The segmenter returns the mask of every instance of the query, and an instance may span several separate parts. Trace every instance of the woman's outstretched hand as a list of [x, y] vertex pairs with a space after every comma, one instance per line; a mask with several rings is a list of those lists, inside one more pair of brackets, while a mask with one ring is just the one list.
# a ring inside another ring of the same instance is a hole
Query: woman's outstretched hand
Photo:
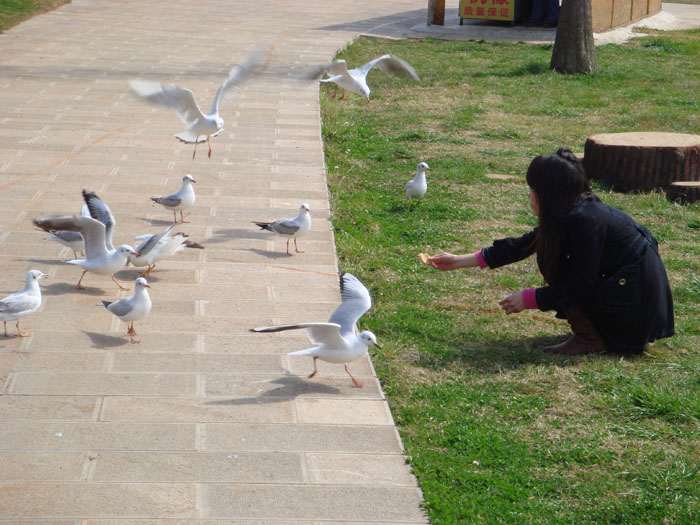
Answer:
[[524, 310], [523, 293], [521, 290], [510, 295], [499, 302], [499, 304], [503, 309], [506, 314], [518, 313]]
[[448, 253], [442, 253], [433, 256], [429, 258], [429, 264], [436, 269], [445, 271], [457, 269], [461, 267], [459, 263], [459, 257], [455, 255]]

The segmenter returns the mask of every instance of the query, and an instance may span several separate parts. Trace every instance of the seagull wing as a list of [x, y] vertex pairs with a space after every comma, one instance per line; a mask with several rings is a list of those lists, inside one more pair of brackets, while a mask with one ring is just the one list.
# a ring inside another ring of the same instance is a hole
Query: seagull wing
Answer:
[[154, 235], [148, 236], [147, 240], [140, 245], [134, 250], [142, 256], [145, 255], [152, 251], [165, 236], [174, 228], [176, 224], [174, 223], [168, 227], [160, 232]]
[[110, 209], [103, 200], [98, 197], [95, 192], [93, 192], [82, 190], [83, 197], [89, 212], [89, 216], [105, 225], [106, 244], [107, 250], [114, 250], [113, 241], [113, 234], [116, 221]]
[[233, 88], [243, 83], [258, 70], [264, 66], [268, 56], [268, 51], [267, 47], [261, 44], [256, 44], [248, 50], [240, 62], [231, 69], [226, 79], [219, 88], [215, 97], [211, 112], [212, 115], [218, 113], [218, 107], [221, 96], [227, 101]]
[[182, 198], [176, 193], [162, 197], [156, 198], [152, 198], [153, 201], [157, 203], [167, 207], [171, 207], [178, 206], [182, 202]]
[[40, 299], [35, 296], [29, 295], [25, 293], [15, 293], [0, 301], [0, 315], [11, 315], [28, 311], [36, 307]]
[[260, 333], [267, 332], [277, 332], [298, 329], [306, 329], [308, 337], [313, 344], [321, 345], [333, 348], [343, 348], [347, 346], [347, 342], [340, 334], [341, 328], [339, 324], [327, 322], [328, 323], [304, 323], [253, 328], [249, 331]]
[[129, 313], [133, 308], [131, 297], [126, 297], [128, 298], [123, 298], [115, 302], [110, 303], [106, 308], [111, 312], [118, 317], [121, 317]]
[[105, 243], [105, 227], [103, 223], [90, 217], [76, 216], [48, 216], [33, 220], [34, 225], [46, 231], [55, 230], [61, 230], [76, 231], [82, 234], [85, 241], [85, 245], [86, 259], [94, 259], [108, 255]]
[[294, 219], [285, 219], [287, 220], [276, 221], [270, 225], [272, 229], [276, 232], [280, 234], [289, 235], [293, 235], [299, 231], [300, 225], [295, 222]]
[[368, 62], [359, 68], [363, 75], [366, 76], [373, 67], [376, 66], [381, 70], [408, 76], [419, 82], [421, 80], [413, 67], [405, 61], [392, 55], [387, 54]]
[[83, 239], [80, 233], [71, 231], [53, 230], [49, 232], [57, 238], [65, 242], [71, 243], [74, 242], [82, 242]]
[[371, 298], [368, 290], [356, 277], [349, 273], [345, 273], [340, 280], [341, 297], [342, 301], [341, 305], [337, 308], [329, 318], [328, 322], [340, 325], [340, 334], [345, 337], [351, 337], [355, 335], [356, 323], [364, 313], [368, 311], [371, 306]]
[[204, 118], [203, 114], [196, 102], [193, 94], [190, 90], [182, 88], [172, 84], [166, 85], [156, 82], [139, 79], [132, 79], [130, 82], [130, 88], [133, 94], [142, 99], [153, 104], [158, 105], [173, 110], [184, 123], [190, 126], [199, 119]]

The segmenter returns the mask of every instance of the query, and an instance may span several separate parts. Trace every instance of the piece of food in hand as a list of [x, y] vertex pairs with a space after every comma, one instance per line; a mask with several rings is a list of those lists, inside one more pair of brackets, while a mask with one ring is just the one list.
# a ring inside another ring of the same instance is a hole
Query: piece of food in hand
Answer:
[[421, 261], [424, 265], [428, 265], [429, 263], [430, 255], [426, 253], [420, 253], [418, 256]]

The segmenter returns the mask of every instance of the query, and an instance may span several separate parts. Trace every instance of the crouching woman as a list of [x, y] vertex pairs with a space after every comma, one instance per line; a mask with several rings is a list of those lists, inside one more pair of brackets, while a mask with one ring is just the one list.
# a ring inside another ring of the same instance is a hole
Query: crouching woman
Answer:
[[659, 255], [657, 242], [647, 228], [638, 224], [625, 213], [603, 203], [589, 188], [582, 165], [569, 149], [561, 148], [556, 153], [537, 156], [527, 170], [527, 182], [530, 188], [529, 198], [533, 212], [538, 218], [538, 227], [522, 236], [496, 240], [493, 245], [473, 254], [457, 255], [446, 253], [432, 256], [428, 262], [439, 271], [470, 267], [497, 268], [526, 258], [534, 253], [547, 286], [515, 292], [499, 303], [507, 315], [529, 308], [558, 312], [556, 316], [568, 320], [573, 334], [568, 340], [555, 346], [545, 347], [543, 351], [564, 355], [581, 355], [608, 350], [631, 354], [642, 353], [647, 342], [674, 335], [673, 303], [666, 271]]

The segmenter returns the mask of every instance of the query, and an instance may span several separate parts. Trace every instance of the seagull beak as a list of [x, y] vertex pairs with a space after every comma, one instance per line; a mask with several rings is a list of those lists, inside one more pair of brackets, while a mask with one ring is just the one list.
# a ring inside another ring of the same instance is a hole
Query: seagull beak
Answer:
[[150, 285], [146, 284], [143, 286], [150, 289], [151, 288]]
[[373, 345], [374, 346], [381, 350], [381, 346], [377, 343], [372, 343]]
[[133, 255], [134, 255], [138, 257], [139, 256], [141, 255], [137, 252], [135, 251], [134, 250]]

